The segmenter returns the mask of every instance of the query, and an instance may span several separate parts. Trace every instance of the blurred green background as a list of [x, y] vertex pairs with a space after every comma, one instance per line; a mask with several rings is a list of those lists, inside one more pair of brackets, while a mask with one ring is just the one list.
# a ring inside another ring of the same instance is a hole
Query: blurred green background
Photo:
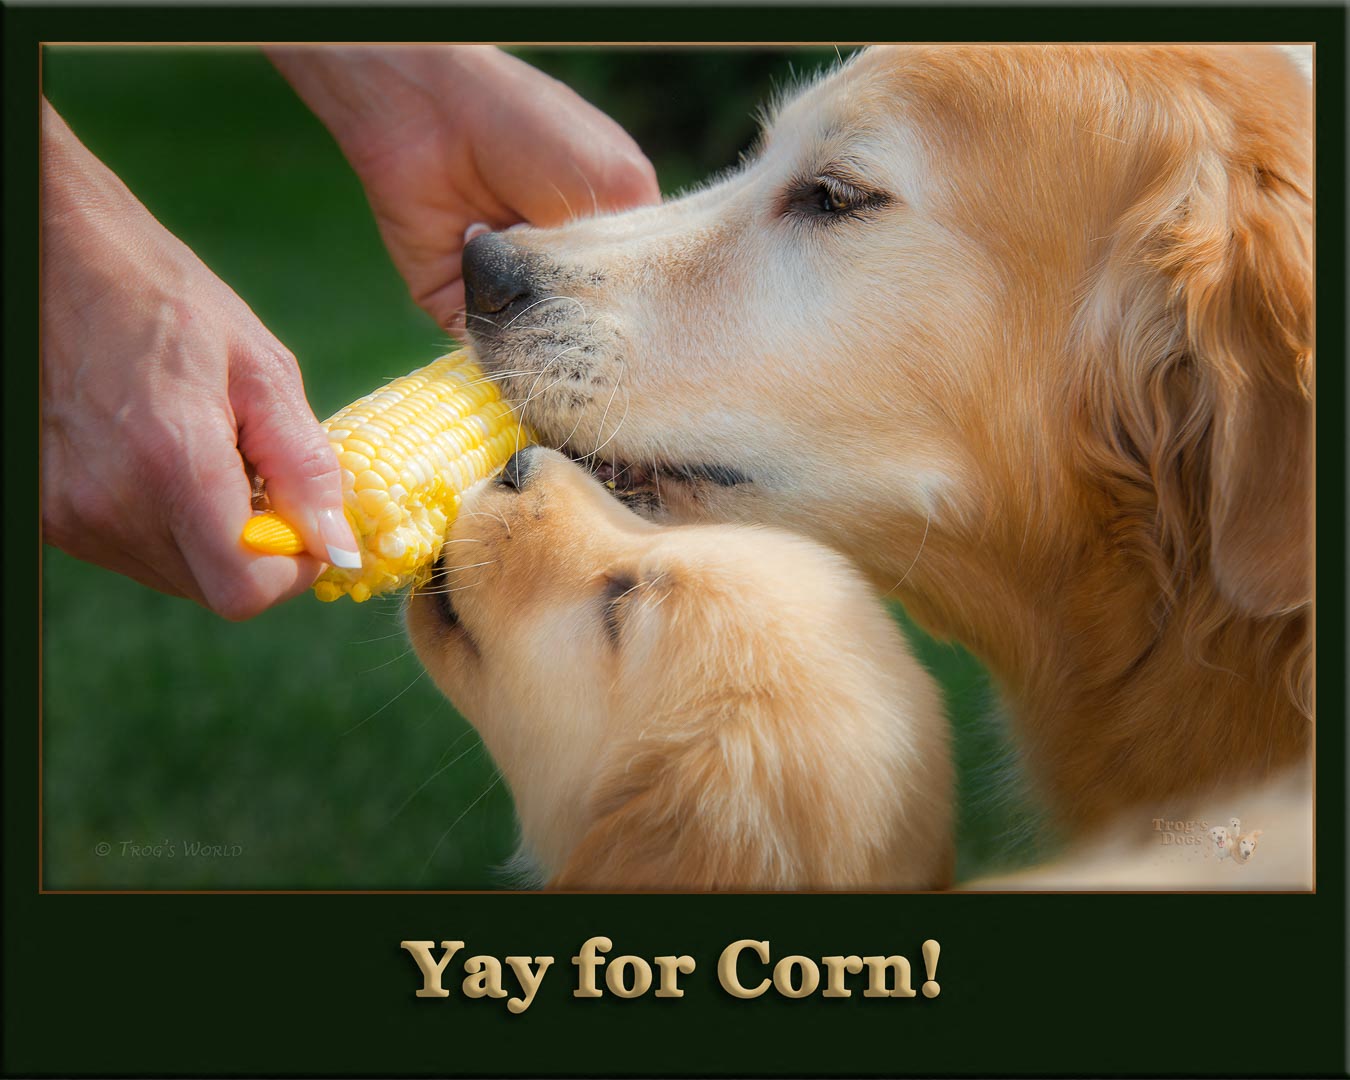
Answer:
[[[43, 567], [44, 883], [48, 888], [503, 888], [512, 882], [498, 870], [516, 844], [511, 799], [475, 734], [434, 689], [405, 644], [397, 599], [323, 605], [307, 595], [246, 624], [235, 625], [46, 548]], [[332, 140], [261, 54], [253, 48], [58, 47], [44, 51], [44, 92], [77, 134], [155, 214], [235, 290], [300, 360], [311, 403], [320, 417], [445, 350], [446, 335], [412, 304], [380, 241], [359, 184]], [[617, 118], [649, 153], [668, 194], [734, 162], [753, 139], [756, 107], [794, 76], [835, 60], [834, 49], [587, 49], [515, 50]], [[1024, 861], [1037, 850], [1037, 829], [1019, 786], [987, 675], [965, 651], [934, 642], [906, 624], [922, 659], [943, 682], [955, 731], [960, 788], [959, 876]]]

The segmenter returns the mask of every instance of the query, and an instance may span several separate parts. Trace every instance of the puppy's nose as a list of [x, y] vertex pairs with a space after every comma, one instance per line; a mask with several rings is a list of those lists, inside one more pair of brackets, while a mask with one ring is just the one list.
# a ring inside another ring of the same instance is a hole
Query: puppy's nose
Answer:
[[529, 297], [532, 290], [531, 268], [524, 252], [496, 232], [475, 236], [465, 247], [462, 254], [462, 275], [465, 287], [466, 310], [471, 314], [489, 317], [502, 313], [515, 302]]
[[498, 479], [499, 485], [518, 491], [523, 490], [530, 480], [538, 464], [537, 446], [526, 446], [515, 452], [506, 462]]

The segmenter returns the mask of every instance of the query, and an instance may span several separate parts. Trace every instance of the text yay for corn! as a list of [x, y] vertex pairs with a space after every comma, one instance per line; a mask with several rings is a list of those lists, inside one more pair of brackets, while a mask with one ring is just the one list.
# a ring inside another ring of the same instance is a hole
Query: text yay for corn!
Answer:
[[[532, 440], [494, 384], [465, 350], [456, 351], [392, 382], [338, 411], [323, 424], [340, 464], [346, 514], [361, 544], [361, 569], [327, 568], [313, 587], [318, 598], [327, 602], [349, 594], [356, 602], [419, 582], [428, 576], [459, 509], [461, 492], [499, 470], [515, 451]], [[247, 524], [242, 539], [253, 548], [271, 554], [299, 554], [305, 547], [296, 530], [271, 511], [255, 515]]]

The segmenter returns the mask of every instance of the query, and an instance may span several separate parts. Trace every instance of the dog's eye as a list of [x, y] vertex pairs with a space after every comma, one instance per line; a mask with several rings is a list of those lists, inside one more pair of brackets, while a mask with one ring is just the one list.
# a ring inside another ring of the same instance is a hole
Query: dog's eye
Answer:
[[853, 208], [854, 202], [849, 196], [822, 184], [818, 190], [818, 199], [819, 209], [825, 213], [837, 213]]
[[861, 193], [833, 178], [821, 177], [815, 180], [812, 195], [815, 213], [826, 215], [840, 215], [859, 208], [865, 199]]
[[607, 578], [603, 594], [603, 619], [606, 632], [612, 644], [618, 646], [624, 605], [623, 602], [637, 586], [636, 580], [626, 574], [614, 574]]
[[864, 212], [881, 208], [891, 201], [889, 196], [879, 192], [870, 192], [832, 175], [823, 174], [799, 182], [790, 189], [785, 202], [785, 212], [796, 217], [824, 222], [830, 222], [862, 216]]

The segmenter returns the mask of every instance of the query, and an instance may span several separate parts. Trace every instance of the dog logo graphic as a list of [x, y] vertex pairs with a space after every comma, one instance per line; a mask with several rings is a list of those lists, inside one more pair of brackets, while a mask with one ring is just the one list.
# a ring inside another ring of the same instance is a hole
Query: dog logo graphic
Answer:
[[1263, 831], [1259, 828], [1243, 834], [1240, 818], [1232, 816], [1227, 827], [1216, 825], [1210, 828], [1209, 833], [1216, 857], [1219, 861], [1230, 860], [1236, 865], [1244, 865], [1252, 859]]

